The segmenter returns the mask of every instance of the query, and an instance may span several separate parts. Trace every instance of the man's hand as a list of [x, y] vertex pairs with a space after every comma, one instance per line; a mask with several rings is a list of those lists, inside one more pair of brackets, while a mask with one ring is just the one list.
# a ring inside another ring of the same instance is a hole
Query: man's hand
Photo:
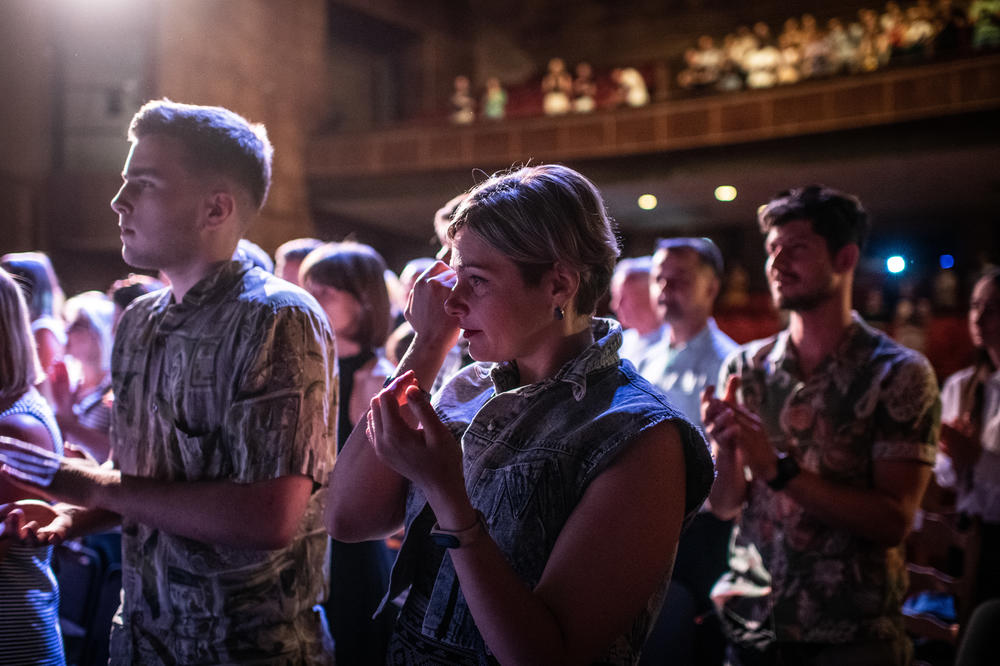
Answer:
[[723, 450], [732, 451], [738, 448], [742, 453], [742, 459], [756, 477], [766, 481], [774, 478], [777, 473], [777, 456], [770, 442], [765, 428], [759, 416], [738, 403], [737, 394], [740, 381], [738, 376], [733, 375], [728, 378], [724, 397], [720, 400], [712, 395], [713, 388], [708, 386], [702, 396], [701, 411], [706, 434]]

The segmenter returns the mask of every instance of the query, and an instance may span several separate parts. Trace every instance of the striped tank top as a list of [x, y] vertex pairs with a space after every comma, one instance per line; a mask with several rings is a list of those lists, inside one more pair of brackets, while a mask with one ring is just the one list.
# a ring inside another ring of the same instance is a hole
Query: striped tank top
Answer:
[[[11, 547], [0, 561], [0, 665], [41, 664], [63, 666], [65, 661], [59, 624], [59, 595], [58, 586], [50, 565], [52, 547], [32, 548], [16, 545]], [[0, 419], [14, 414], [26, 414], [37, 418], [48, 430], [58, 453], [62, 454], [62, 438], [51, 409], [38, 392], [33, 388], [0, 415]]]

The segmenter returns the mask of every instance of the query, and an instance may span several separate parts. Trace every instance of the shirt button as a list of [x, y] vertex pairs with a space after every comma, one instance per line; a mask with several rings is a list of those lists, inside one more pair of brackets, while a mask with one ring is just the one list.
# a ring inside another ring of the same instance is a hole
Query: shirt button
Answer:
[[488, 432], [492, 432], [495, 428], [494, 423], [493, 421], [490, 421], [487, 426], [487, 430]]
[[157, 412], [158, 410], [158, 406], [155, 404], [152, 405], [152, 410], [153, 412]]

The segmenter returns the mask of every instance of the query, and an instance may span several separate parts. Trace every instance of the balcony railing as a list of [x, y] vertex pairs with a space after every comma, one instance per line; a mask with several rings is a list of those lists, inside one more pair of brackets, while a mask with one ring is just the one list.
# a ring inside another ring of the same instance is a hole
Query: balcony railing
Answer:
[[872, 126], [1000, 108], [1000, 55], [990, 55], [803, 83], [792, 86], [654, 103], [644, 108], [552, 117], [517, 119], [460, 126], [449, 125], [393, 128], [365, 132], [332, 134], [316, 137], [306, 161], [309, 177], [371, 176], [467, 167], [506, 166], [516, 162], [585, 159], [705, 147]]

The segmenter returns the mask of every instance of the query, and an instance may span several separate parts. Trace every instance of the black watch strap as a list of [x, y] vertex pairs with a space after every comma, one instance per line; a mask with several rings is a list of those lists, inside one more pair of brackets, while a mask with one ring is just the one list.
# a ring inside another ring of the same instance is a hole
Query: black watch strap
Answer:
[[435, 523], [429, 534], [432, 541], [438, 545], [448, 549], [459, 548], [471, 544], [487, 531], [486, 526], [485, 519], [481, 511], [476, 510], [476, 522], [471, 526], [467, 528], [459, 530], [445, 530], [440, 528], [439, 524]]
[[791, 480], [797, 476], [801, 470], [799, 465], [793, 455], [785, 454], [778, 457], [776, 463], [777, 473], [775, 477], [767, 482], [767, 485], [774, 490], [783, 490]]

